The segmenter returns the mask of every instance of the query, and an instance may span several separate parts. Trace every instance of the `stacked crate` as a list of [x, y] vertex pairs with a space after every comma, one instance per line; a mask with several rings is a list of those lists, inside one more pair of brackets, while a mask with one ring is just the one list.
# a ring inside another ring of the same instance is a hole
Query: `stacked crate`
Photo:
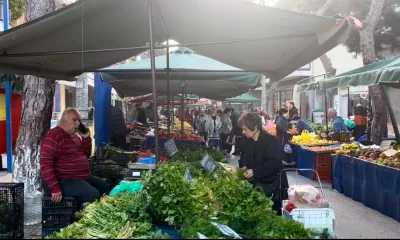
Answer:
[[20, 239], [24, 238], [24, 183], [0, 183], [0, 239]]
[[[332, 179], [332, 170], [331, 153], [317, 153], [316, 156], [314, 169], [317, 171], [321, 181], [331, 181]], [[314, 172], [313, 180], [318, 180], [318, 179], [315, 173]]]

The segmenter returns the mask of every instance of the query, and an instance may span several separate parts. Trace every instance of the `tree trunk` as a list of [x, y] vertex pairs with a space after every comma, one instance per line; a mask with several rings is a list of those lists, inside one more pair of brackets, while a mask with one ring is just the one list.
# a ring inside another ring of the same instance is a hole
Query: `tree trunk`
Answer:
[[266, 95], [267, 107], [267, 114], [272, 118], [273, 118], [275, 114], [274, 99], [274, 93], [278, 91], [279, 86], [280, 82], [278, 81], [276, 81], [272, 83], [269, 90]]
[[[384, 95], [382, 87], [379, 85], [369, 86], [369, 90], [371, 97], [373, 105], [373, 111], [374, 113], [372, 123], [372, 129], [371, 138], [372, 142], [379, 145], [384, 135], [384, 132], [387, 126], [387, 118], [388, 120], [387, 112], [387, 108], [386, 103], [384, 99]], [[375, 127], [377, 129], [382, 129], [379, 131], [375, 131]]]
[[[374, 36], [374, 32], [381, 15], [384, 3], [384, 0], [372, 0], [369, 12], [364, 22], [364, 28], [360, 30], [360, 46], [363, 58], [364, 65], [367, 65], [376, 62], [376, 57]], [[387, 126], [387, 110], [384, 96], [381, 87], [377, 86], [370, 86], [369, 89], [373, 105], [374, 117], [372, 122], [371, 131], [371, 138], [374, 143], [378, 144], [381, 142], [381, 138]]]
[[371, 4], [370, 9], [366, 18], [364, 21], [364, 28], [360, 30], [360, 46], [363, 58], [364, 65], [367, 65], [376, 62], [375, 44], [374, 37], [374, 32], [376, 28], [378, 22], [381, 16], [384, 3], [384, 0], [372, 0]]
[[[25, 183], [25, 187], [29, 184], [34, 184], [36, 188], [41, 188], [40, 163], [40, 147], [42, 139], [50, 128], [54, 96], [55, 92], [55, 81], [40, 78], [33, 76], [25, 76], [23, 90], [24, 97], [19, 134], [15, 149], [15, 153], [13, 177], [13, 182], [20, 182]], [[61, 0], [25, 0], [26, 12], [25, 17], [27, 22], [52, 12], [63, 5]], [[18, 121], [16, 118], [14, 121]]]

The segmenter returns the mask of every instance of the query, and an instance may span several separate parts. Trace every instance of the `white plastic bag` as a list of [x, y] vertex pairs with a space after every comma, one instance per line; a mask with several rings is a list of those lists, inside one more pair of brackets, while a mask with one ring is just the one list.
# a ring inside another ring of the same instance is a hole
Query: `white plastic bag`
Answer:
[[298, 208], [325, 208], [329, 207], [329, 204], [327, 200], [323, 198], [321, 192], [320, 194], [319, 190], [314, 187], [310, 185], [294, 185], [288, 189], [288, 197], [291, 202]]

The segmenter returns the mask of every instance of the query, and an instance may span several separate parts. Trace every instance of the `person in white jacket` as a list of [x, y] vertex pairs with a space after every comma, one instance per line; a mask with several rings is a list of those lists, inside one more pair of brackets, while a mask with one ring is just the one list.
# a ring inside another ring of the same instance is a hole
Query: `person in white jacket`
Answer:
[[[208, 133], [209, 138], [218, 138], [220, 135], [222, 131], [222, 123], [221, 118], [217, 115], [216, 111], [217, 110], [213, 108], [210, 112], [210, 115], [207, 116], [206, 124], [205, 125], [205, 129]], [[216, 143], [214, 139], [213, 141], [208, 141], [207, 144], [210, 147], [211, 144], [214, 147], [219, 147], [218, 139]]]

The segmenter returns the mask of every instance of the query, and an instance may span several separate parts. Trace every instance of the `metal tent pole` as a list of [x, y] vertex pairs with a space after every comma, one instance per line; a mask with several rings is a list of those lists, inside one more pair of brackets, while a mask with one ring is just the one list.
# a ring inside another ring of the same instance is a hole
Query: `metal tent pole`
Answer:
[[166, 61], [167, 67], [166, 71], [167, 75], [167, 110], [168, 114], [167, 121], [167, 129], [168, 139], [170, 136], [171, 128], [170, 124], [171, 126], [170, 101], [170, 69], [169, 48], [169, 37], [167, 37], [167, 57]]
[[154, 114], [154, 130], [155, 138], [156, 158], [156, 162], [159, 162], [159, 141], [158, 114], [157, 94], [156, 85], [156, 81], [155, 62], [154, 49], [153, 32], [152, 11], [152, 7], [151, 0], [148, 0], [149, 21], [150, 33], [150, 51], [151, 69], [153, 93], [153, 98], [154, 110], [153, 108]]
[[326, 136], [327, 138], [329, 133], [328, 122], [328, 108], [327, 93], [327, 89], [325, 89], [325, 116], [326, 132]]
[[181, 134], [183, 138], [184, 132], [184, 99], [185, 87], [185, 83], [183, 80], [181, 83], [182, 90], [181, 99]]
[[[11, 101], [11, 83], [10, 79], [6, 74], [5, 78], [5, 82], [6, 112], [6, 127], [7, 159], [7, 170], [8, 174], [13, 172], [12, 150], [13, 152], [12, 145], [12, 119], [11, 108], [12, 110]], [[3, 19], [4, 31], [8, 30], [9, 24], [9, 10], [8, 6], [9, 2], [8, 0], [3, 0]]]

